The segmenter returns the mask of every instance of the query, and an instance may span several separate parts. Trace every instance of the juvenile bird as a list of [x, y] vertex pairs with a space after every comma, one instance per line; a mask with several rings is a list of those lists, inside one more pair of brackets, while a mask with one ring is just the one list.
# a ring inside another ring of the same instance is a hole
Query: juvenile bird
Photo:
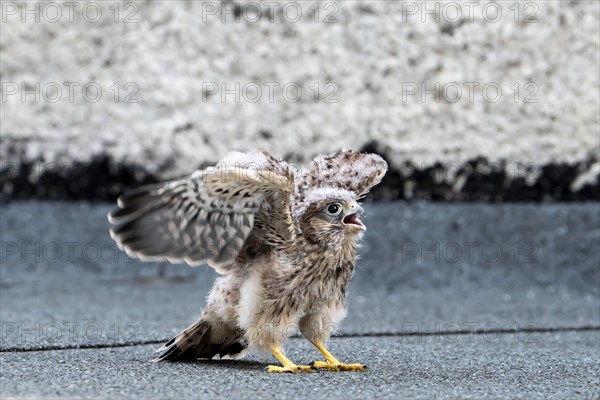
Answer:
[[[193, 265], [207, 264], [221, 275], [215, 282], [198, 321], [159, 348], [155, 361], [165, 361], [240, 357], [248, 350], [270, 351], [282, 365], [268, 365], [268, 372], [311, 372], [314, 368], [338, 371], [364, 371], [365, 364], [342, 364], [325, 348], [325, 344], [346, 314], [345, 296], [355, 266], [358, 244], [366, 228], [362, 221], [363, 209], [358, 202], [387, 172], [387, 163], [378, 155], [346, 150], [334, 154], [317, 156], [307, 167], [297, 168], [265, 152], [231, 153], [214, 166], [197, 171], [185, 178], [139, 188], [123, 195], [118, 200], [118, 208], [108, 215], [113, 226], [110, 233], [121, 249], [142, 260], [165, 261]], [[320, 351], [325, 360], [297, 366], [283, 354], [282, 345], [297, 329]]]

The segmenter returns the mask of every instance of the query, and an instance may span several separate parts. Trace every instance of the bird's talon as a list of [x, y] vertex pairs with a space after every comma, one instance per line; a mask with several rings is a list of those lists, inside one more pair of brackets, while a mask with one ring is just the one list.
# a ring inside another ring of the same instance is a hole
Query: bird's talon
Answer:
[[314, 368], [319, 369], [323, 369], [336, 372], [343, 371], [364, 371], [368, 368], [362, 364], [340, 364], [330, 363], [322, 361], [313, 361], [311, 364]]
[[297, 373], [306, 372], [310, 373], [314, 372], [314, 369], [308, 365], [304, 366], [292, 366], [286, 367], [274, 365], [270, 365], [266, 367], [267, 372], [272, 373]]
[[341, 364], [340, 367], [342, 371], [364, 371], [368, 368], [363, 364], [359, 364], [358, 363], [354, 364]]
[[309, 365], [301, 365], [303, 366], [298, 366], [298, 367], [301, 372], [313, 373], [317, 370]]
[[280, 366], [270, 365], [265, 369], [270, 373], [295, 373], [299, 372], [298, 370]]

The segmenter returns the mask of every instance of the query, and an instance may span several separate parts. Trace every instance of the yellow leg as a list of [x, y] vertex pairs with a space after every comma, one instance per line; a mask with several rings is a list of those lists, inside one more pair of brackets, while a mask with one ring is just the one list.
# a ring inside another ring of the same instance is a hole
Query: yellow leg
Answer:
[[316, 342], [312, 342], [315, 347], [319, 350], [324, 357], [326, 361], [315, 361], [310, 365], [318, 369], [326, 369], [332, 371], [365, 371], [367, 368], [367, 366], [363, 364], [345, 364], [341, 363], [326, 349], [322, 343]]
[[272, 353], [283, 366], [268, 365], [267, 370], [269, 372], [275, 372], [280, 373], [287, 372], [291, 373], [308, 372], [314, 372], [314, 370], [311, 366], [303, 365], [299, 365], [301, 366], [295, 364], [285, 356], [279, 347], [275, 347], [271, 349]]

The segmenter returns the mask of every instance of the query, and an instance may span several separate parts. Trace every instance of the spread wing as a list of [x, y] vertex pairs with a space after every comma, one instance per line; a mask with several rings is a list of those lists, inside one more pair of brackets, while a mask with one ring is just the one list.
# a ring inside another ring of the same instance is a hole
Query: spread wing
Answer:
[[386, 161], [381, 156], [374, 154], [362, 153], [356, 150], [343, 150], [329, 155], [320, 155], [314, 158], [309, 167], [296, 177], [296, 188], [292, 206], [294, 215], [301, 215], [308, 204], [311, 193], [316, 190], [330, 188], [352, 192], [357, 201], [367, 195], [371, 188], [380, 183], [388, 168]]
[[118, 245], [130, 255], [144, 260], [167, 261], [174, 263], [185, 262], [193, 266], [206, 263], [222, 274], [230, 270], [242, 252], [250, 245], [260, 242], [261, 246], [272, 245], [285, 241], [292, 228], [290, 204], [294, 188], [294, 177], [288, 165], [265, 152], [231, 153], [214, 167], [199, 170], [185, 178], [164, 183], [142, 187], [122, 195], [118, 200], [118, 208], [109, 214], [109, 221], [116, 226], [111, 229], [111, 235]]

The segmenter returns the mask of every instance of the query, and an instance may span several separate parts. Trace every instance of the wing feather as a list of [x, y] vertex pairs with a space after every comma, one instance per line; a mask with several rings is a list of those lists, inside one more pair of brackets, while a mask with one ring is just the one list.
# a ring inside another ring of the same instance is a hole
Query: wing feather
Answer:
[[344, 150], [328, 155], [320, 155], [314, 158], [308, 167], [296, 176], [296, 188], [292, 206], [294, 216], [297, 217], [305, 211], [311, 200], [311, 196], [315, 190], [328, 189], [335, 191], [340, 189], [352, 192], [357, 200], [366, 196], [372, 187], [380, 183], [388, 168], [386, 161], [380, 155], [364, 153], [354, 150]]
[[111, 236], [128, 255], [144, 260], [161, 261], [167, 260], [173, 263], [185, 262], [193, 266], [207, 263], [221, 273], [226, 273], [231, 270], [247, 239], [256, 228], [254, 223], [257, 215], [261, 218], [267, 210], [277, 210], [283, 220], [290, 220], [290, 200], [271, 205], [275, 198], [291, 198], [294, 188], [294, 178], [290, 168], [283, 161], [275, 159], [267, 153], [233, 153], [215, 167], [200, 170], [185, 178], [155, 185], [145, 186], [122, 195], [118, 200], [118, 208], [109, 214], [109, 221], [115, 225], [111, 230]]

